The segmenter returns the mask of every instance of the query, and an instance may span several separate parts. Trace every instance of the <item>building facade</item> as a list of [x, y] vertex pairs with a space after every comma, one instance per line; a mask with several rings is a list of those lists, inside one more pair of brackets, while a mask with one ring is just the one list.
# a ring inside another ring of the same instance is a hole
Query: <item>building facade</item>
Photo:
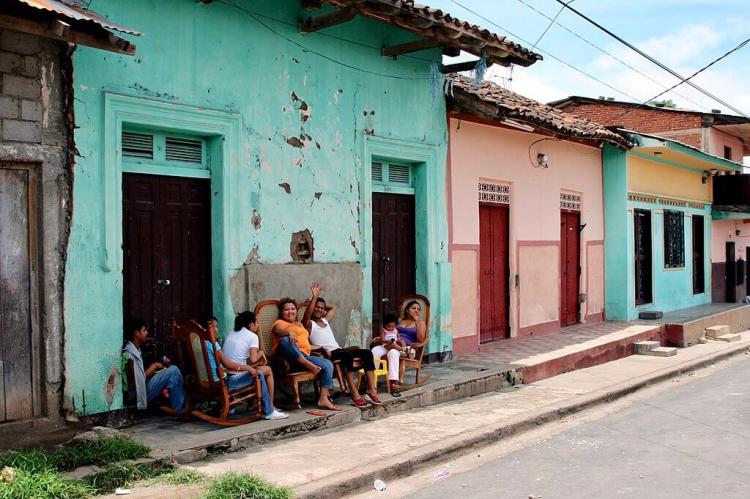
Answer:
[[394, 308], [400, 294], [415, 292], [427, 295], [432, 302], [429, 353], [437, 359], [451, 354], [451, 266], [448, 260], [445, 183], [447, 136], [444, 99], [439, 74], [443, 51], [461, 49], [485, 56], [489, 62], [532, 64], [538, 56], [495, 35], [452, 19], [450, 24], [440, 11], [416, 8], [409, 2], [304, 2], [306, 11], [296, 1], [235, 3], [137, 0], [130, 2], [105, 1], [96, 5], [104, 14], [138, 27], [144, 34], [137, 57], [112, 59], [92, 50], [79, 50], [74, 57], [77, 116], [87, 116], [74, 135], [80, 154], [74, 188], [74, 206], [66, 273], [66, 355], [69, 360], [66, 372], [66, 403], [81, 413], [80, 394], [85, 391], [88, 414], [121, 408], [119, 365], [123, 318], [139, 315], [148, 321], [157, 340], [153, 356], [168, 348], [168, 320], [217, 316], [224, 331], [238, 312], [251, 308], [259, 301], [288, 295], [300, 300], [309, 296], [310, 281], [322, 281], [325, 298], [339, 306], [334, 329], [341, 344], [366, 344], [384, 312]]
[[450, 259], [454, 274], [452, 291], [454, 352], [461, 353], [479, 350], [482, 344], [509, 337], [527, 337], [559, 331], [563, 327], [581, 322], [602, 321], [605, 316], [604, 271], [604, 211], [602, 191], [602, 161], [600, 144], [609, 143], [616, 147], [627, 147], [626, 139], [588, 120], [569, 115], [487, 82], [478, 87], [466, 78], [457, 77], [449, 104], [450, 151], [449, 156]]

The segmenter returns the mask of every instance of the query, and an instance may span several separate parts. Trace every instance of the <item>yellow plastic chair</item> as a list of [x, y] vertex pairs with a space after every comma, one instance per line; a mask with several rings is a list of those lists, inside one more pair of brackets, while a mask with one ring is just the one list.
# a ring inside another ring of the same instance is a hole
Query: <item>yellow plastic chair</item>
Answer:
[[[383, 376], [386, 382], [387, 391], [390, 395], [390, 384], [388, 378], [388, 367], [386, 359], [373, 359], [376, 366], [374, 373], [376, 386], [377, 386], [380, 376]], [[358, 373], [357, 386], [358, 392], [362, 380], [365, 375], [364, 369], [360, 369]]]

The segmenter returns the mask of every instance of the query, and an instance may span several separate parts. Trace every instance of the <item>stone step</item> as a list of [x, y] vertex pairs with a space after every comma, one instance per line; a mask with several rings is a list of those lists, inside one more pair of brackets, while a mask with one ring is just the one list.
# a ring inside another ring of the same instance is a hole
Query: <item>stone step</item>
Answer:
[[737, 334], [723, 334], [712, 339], [714, 339], [719, 341], [728, 342], [736, 342], [741, 340], [741, 335]]
[[673, 356], [677, 354], [677, 347], [657, 347], [645, 352], [646, 355], [650, 355], [654, 356], [665, 357]]
[[652, 350], [660, 346], [660, 342], [656, 341], [642, 341], [634, 343], [634, 345], [636, 354], [648, 354]]
[[705, 333], [707, 337], [715, 339], [720, 336], [729, 334], [730, 332], [729, 326], [725, 325], [715, 325], [717, 326], [712, 326], [705, 328]]

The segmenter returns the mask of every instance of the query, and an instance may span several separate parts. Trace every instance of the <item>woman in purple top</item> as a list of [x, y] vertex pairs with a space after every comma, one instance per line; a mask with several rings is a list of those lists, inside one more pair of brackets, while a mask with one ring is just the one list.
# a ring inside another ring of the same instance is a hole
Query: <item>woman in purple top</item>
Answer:
[[427, 327], [425, 321], [421, 319], [421, 307], [418, 301], [412, 300], [403, 308], [403, 316], [399, 320], [397, 326], [401, 339], [405, 342], [407, 346], [416, 343], [423, 343], [427, 337]]

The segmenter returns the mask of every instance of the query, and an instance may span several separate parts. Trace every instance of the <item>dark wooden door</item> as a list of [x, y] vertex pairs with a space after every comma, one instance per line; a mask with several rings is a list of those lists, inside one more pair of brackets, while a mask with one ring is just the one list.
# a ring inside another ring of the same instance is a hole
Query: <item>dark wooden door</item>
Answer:
[[36, 314], [38, 303], [36, 296], [36, 253], [34, 232], [38, 227], [35, 217], [36, 210], [33, 168], [27, 165], [0, 163], [0, 421], [25, 419], [38, 415], [37, 400], [37, 373], [35, 368], [38, 361], [36, 343], [37, 325]]
[[693, 266], [693, 294], [700, 294], [705, 292], [705, 258], [704, 225], [704, 216], [692, 215], [692, 246], [693, 250], [692, 254]]
[[372, 223], [373, 237], [372, 270], [373, 299], [372, 312], [373, 334], [379, 334], [383, 315], [389, 312], [395, 313], [398, 305], [397, 301], [402, 295], [415, 293], [415, 211], [414, 196], [408, 195], [373, 193], [372, 200]]
[[635, 301], [636, 305], [646, 304], [652, 302], [652, 246], [651, 223], [651, 212], [647, 210], [636, 209], [634, 213], [635, 285]]
[[498, 205], [480, 204], [479, 210], [480, 248], [480, 343], [508, 337], [509, 329], [509, 211], [506, 206]]
[[124, 318], [138, 317], [146, 321], [155, 340], [151, 350], [143, 353], [161, 353], [168, 343], [168, 325], [170, 320], [204, 319], [212, 314], [210, 204], [210, 182], [206, 180], [152, 175], [123, 174], [124, 213], [123, 217], [124, 249]]
[[727, 241], [725, 246], [726, 266], [726, 302], [732, 303], [736, 302], [736, 288], [737, 282], [735, 252], [735, 241]]
[[746, 291], [745, 292], [746, 296], [750, 296], [750, 246], [746, 247], [745, 270], [746, 275], [745, 280]]
[[580, 265], [580, 214], [576, 212], [561, 211], [560, 263], [561, 270], [560, 321], [561, 327], [577, 323], [579, 314], [579, 287]]

